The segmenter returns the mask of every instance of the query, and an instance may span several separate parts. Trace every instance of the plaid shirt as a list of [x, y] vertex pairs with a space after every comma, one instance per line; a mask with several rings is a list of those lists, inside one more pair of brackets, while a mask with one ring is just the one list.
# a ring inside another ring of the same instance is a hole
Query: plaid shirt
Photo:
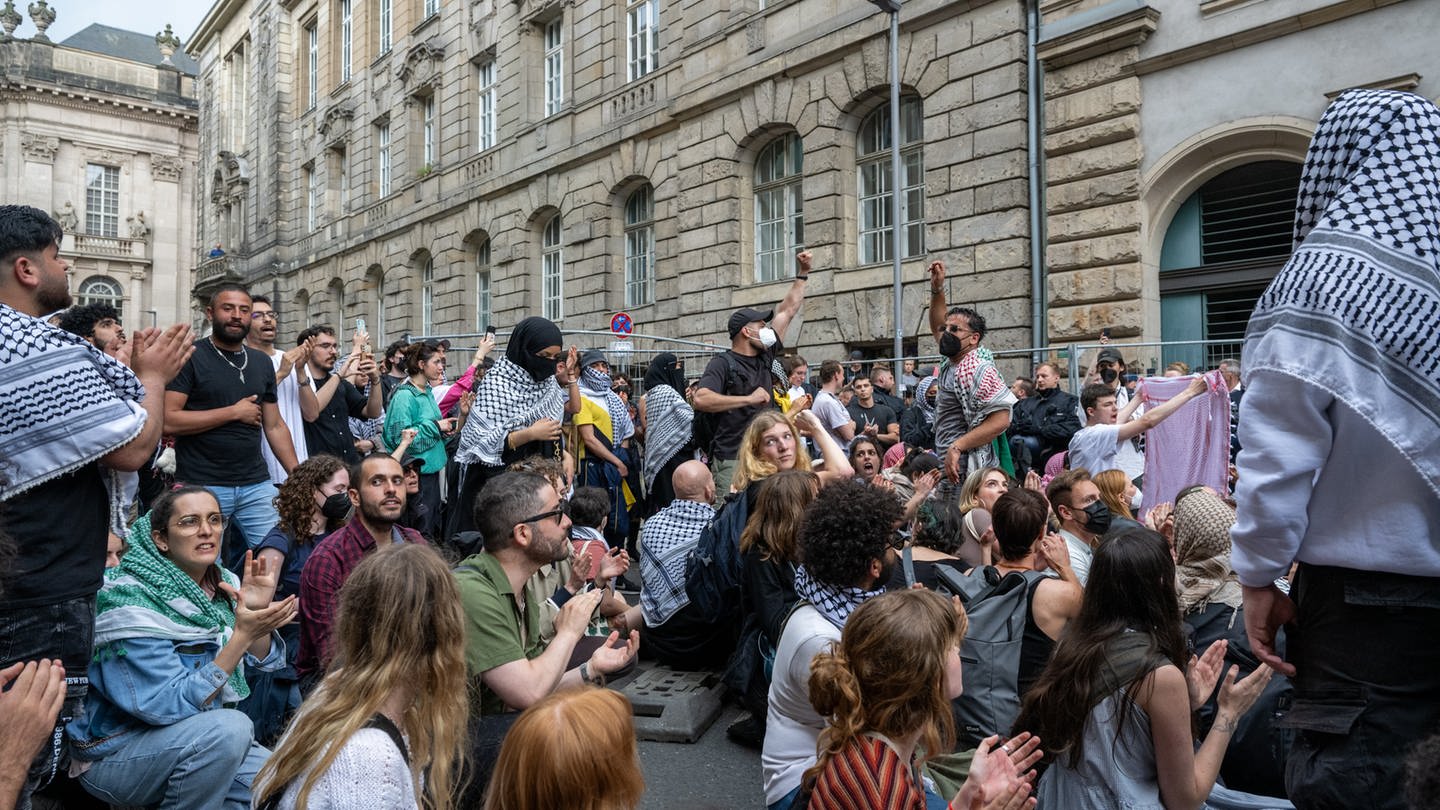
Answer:
[[653, 627], [661, 625], [689, 602], [685, 587], [687, 555], [695, 546], [704, 528], [715, 516], [715, 510], [707, 503], [677, 499], [644, 522], [639, 541], [642, 588], [640, 598], [642, 614], [647, 625]]
[[[322, 671], [330, 657], [332, 628], [339, 590], [351, 572], [365, 556], [374, 551], [376, 542], [357, 514], [348, 524], [321, 540], [314, 549], [305, 564], [300, 581], [300, 596], [301, 634], [296, 669], [303, 676]], [[392, 529], [392, 541], [427, 544], [419, 532], [396, 525]]]

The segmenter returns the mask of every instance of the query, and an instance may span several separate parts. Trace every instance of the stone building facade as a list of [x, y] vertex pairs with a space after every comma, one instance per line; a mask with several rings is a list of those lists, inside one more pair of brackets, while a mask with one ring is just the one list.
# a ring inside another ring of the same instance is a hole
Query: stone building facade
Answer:
[[[1048, 330], [1052, 342], [1093, 340], [1106, 327], [1118, 338], [1134, 340], [1238, 340], [1254, 300], [1289, 255], [1299, 168], [1316, 123], [1333, 96], [1350, 87], [1405, 89], [1435, 100], [1440, 94], [1440, 59], [1432, 44], [1439, 5], [1428, 0], [1108, 0], [1040, 0], [1044, 18], [1038, 51], [1043, 64]], [[1211, 366], [1233, 346], [1135, 351], [1143, 365], [1154, 367], [1175, 358]]]
[[[190, 318], [195, 206], [192, 195], [198, 143], [194, 64], [182, 56], [168, 60], [179, 41], [164, 38], [165, 52], [153, 36], [94, 24], [56, 45], [40, 31], [27, 38], [25, 27], [16, 32], [12, 17], [0, 42], [0, 197], [7, 203], [28, 204], [50, 212], [66, 226], [60, 254], [72, 264], [71, 291], [80, 303], [107, 301], [120, 310], [127, 326], [167, 325]], [[50, 9], [36, 23], [54, 22]]]
[[[271, 296], [282, 317], [282, 341], [306, 322], [365, 320], [376, 343], [408, 334], [476, 333], [489, 321], [504, 330], [529, 314], [548, 314], [568, 330], [605, 330], [616, 311], [630, 312], [640, 333], [723, 342], [726, 318], [735, 307], [776, 304], [787, 288], [796, 248], [810, 248], [818, 268], [789, 344], [816, 358], [857, 347], [888, 356], [893, 335], [888, 221], [881, 194], [889, 187], [887, 17], [868, 4], [813, 0], [519, 0], [221, 0], [210, 11], [188, 46], [201, 65], [200, 243], [224, 245], [224, 257], [196, 256], [196, 296], [230, 278]], [[903, 9], [900, 47], [907, 170], [904, 333], [910, 350], [925, 331], [926, 258], [948, 262], [951, 301], [981, 304], [999, 346], [1029, 346], [1024, 4], [1015, 0], [914, 0]]]

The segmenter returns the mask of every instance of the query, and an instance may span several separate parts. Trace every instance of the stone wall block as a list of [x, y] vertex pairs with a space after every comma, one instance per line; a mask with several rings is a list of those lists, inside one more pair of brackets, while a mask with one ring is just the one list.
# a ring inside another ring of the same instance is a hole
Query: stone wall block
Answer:
[[1138, 229], [1142, 214], [1140, 204], [1136, 201], [1128, 202], [1053, 215], [1048, 218], [1047, 235], [1052, 244], [1075, 239], [1119, 233]]
[[1049, 334], [1052, 343], [1067, 341], [1085, 341], [1098, 339], [1101, 329], [1110, 329], [1112, 336], [1121, 337], [1139, 335], [1143, 327], [1143, 302], [1137, 299], [1075, 306], [1052, 306], [1048, 313]]
[[1025, 168], [1025, 152], [1011, 151], [972, 160], [952, 167], [952, 188], [964, 188], [982, 186], [1006, 180], [1024, 176]]
[[1139, 114], [1130, 114], [1075, 128], [1047, 134], [1044, 139], [1045, 154], [1051, 158], [1083, 149], [1097, 147], [1124, 140], [1137, 139], [1139, 130]]
[[1140, 141], [1131, 139], [1057, 156], [1047, 161], [1045, 171], [1047, 183], [1055, 185], [1071, 181], [1135, 169], [1139, 164], [1141, 156]]
[[1023, 93], [1017, 92], [984, 100], [956, 110], [952, 113], [950, 131], [957, 134], [969, 133], [979, 130], [996, 126], [1010, 121], [1025, 120], [1025, 106]]
[[979, 187], [975, 191], [975, 210], [979, 213], [987, 213], [1012, 208], [1028, 206], [1028, 182], [1023, 178], [1017, 178]]
[[970, 47], [949, 56], [949, 74], [952, 79], [980, 74], [1011, 62], [1023, 63], [1025, 48], [1023, 29], [995, 39]]
[[1048, 132], [1054, 132], [1136, 112], [1141, 104], [1139, 78], [1129, 77], [1062, 96], [1046, 98], [1044, 115]]
[[998, 126], [974, 132], [974, 152], [977, 157], [995, 154], [1012, 150], [1024, 150], [1026, 146], [1027, 129], [1025, 120], [1017, 120], [1004, 123]]
[[1046, 193], [1046, 205], [1050, 215], [1102, 205], [1139, 199], [1139, 179], [1137, 170], [1126, 170], [1047, 187]]
[[[996, 275], [992, 271], [1013, 268], [1028, 268], [1029, 262], [1029, 238], [1013, 238], [992, 242], [983, 243], [975, 247], [975, 257], [977, 274]], [[1028, 280], [1028, 269], [1025, 273]]]
[[1025, 86], [1024, 63], [1016, 61], [1007, 63], [972, 77], [975, 99], [984, 99], [1015, 92], [1024, 92]]
[[1138, 231], [1108, 236], [1050, 244], [1046, 251], [1046, 266], [1052, 271], [1076, 269], [1103, 265], [1107, 266], [1138, 261], [1140, 257], [1140, 242]]
[[1023, 32], [1025, 28], [1024, 7], [1022, 3], [993, 3], [980, 7], [971, 24], [971, 39], [976, 45], [1019, 31]]
[[1022, 210], [1005, 211], [979, 215], [951, 223], [951, 244], [969, 246], [996, 239], [1027, 235], [1028, 221], [1026, 212]]

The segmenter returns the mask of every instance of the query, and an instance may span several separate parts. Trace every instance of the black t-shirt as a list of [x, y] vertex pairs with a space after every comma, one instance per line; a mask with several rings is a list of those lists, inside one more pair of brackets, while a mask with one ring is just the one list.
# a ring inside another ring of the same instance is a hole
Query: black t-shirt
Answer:
[[[362, 418], [369, 398], [348, 380], [340, 379], [338, 388], [320, 413], [315, 421], [305, 423], [304, 430], [308, 452], [312, 455], [323, 452], [339, 457], [351, 464], [359, 462], [360, 457], [354, 446], [354, 437], [349, 427], [349, 417]], [[327, 374], [323, 377], [312, 377], [313, 388], [317, 391], [328, 381], [332, 374]]]
[[78, 598], [92, 596], [101, 588], [108, 537], [108, 494], [99, 462], [92, 462], [67, 475], [57, 477], [17, 495], [0, 506], [0, 524], [18, 548], [0, 587], [0, 610], [54, 604]]
[[[258, 396], [260, 403], [276, 403], [275, 369], [269, 356], [248, 346], [235, 353], [221, 351], [206, 337], [197, 341], [195, 352], [166, 390], [187, 394], [186, 411], [212, 410], [227, 407], [253, 395]], [[175, 437], [176, 481], [221, 486], [245, 486], [270, 480], [270, 474], [260, 450], [260, 442], [265, 440], [260, 426], [233, 421], [199, 434]]]
[[[729, 396], [749, 396], [759, 387], [767, 391], [772, 389], [773, 376], [771, 372], [772, 356], [768, 353], [751, 356], [740, 355], [730, 349], [710, 359], [696, 386]], [[750, 420], [762, 410], [773, 407], [773, 399], [762, 405], [749, 405], [716, 414], [714, 445], [715, 457], [731, 461], [737, 457], [740, 441]], [[735, 370], [733, 381], [730, 371], [732, 363]]]
[[855, 429], [857, 436], [861, 434], [868, 424], [875, 424], [881, 434], [886, 433], [890, 425], [894, 424], [898, 425], [898, 418], [894, 410], [888, 406], [875, 401], [871, 407], [867, 408], [861, 406], [858, 399], [853, 399], [847, 409], [856, 424]]

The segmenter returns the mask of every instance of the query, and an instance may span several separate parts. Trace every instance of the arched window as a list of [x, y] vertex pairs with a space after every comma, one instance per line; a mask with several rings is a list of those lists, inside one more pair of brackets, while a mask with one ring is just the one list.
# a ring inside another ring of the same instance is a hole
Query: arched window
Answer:
[[421, 280], [421, 334], [428, 335], [433, 334], [434, 320], [434, 266], [433, 257], [427, 255], [422, 267]]
[[761, 282], [778, 280], [793, 273], [793, 255], [800, 250], [804, 240], [803, 193], [803, 146], [801, 138], [796, 133], [788, 133], [767, 144], [758, 154], [754, 174], [755, 220], [755, 258], [756, 280]]
[[627, 199], [625, 205], [625, 306], [632, 307], [647, 305], [654, 302], [654, 254], [655, 250], [653, 188], [647, 183], [634, 191]]
[[541, 245], [542, 316], [552, 321], [560, 321], [563, 317], [564, 308], [563, 293], [563, 269], [562, 222], [558, 213], [550, 217], [543, 227]]
[[372, 346], [384, 344], [386, 340], [386, 327], [385, 314], [386, 310], [385, 289], [383, 271], [379, 266], [372, 266], [367, 272], [367, 282], [373, 294], [373, 301], [372, 320], [369, 325], [372, 338]]
[[1180, 205], [1165, 232], [1159, 265], [1162, 340], [1169, 342], [1192, 341], [1233, 341], [1234, 345], [1208, 345], [1169, 350], [1159, 363], [1181, 360], [1194, 367], [1214, 367], [1221, 358], [1235, 356], [1257, 299], [1290, 256], [1301, 165], [1290, 161], [1260, 161], [1229, 169], [1206, 182]]
[[332, 279], [328, 289], [330, 302], [330, 316], [337, 334], [342, 336], [346, 333], [345, 316], [345, 294], [343, 282], [339, 279]]
[[76, 298], [79, 305], [102, 304], [107, 304], [119, 310], [123, 304], [123, 289], [118, 282], [108, 277], [96, 276], [86, 280], [81, 284]]
[[[859, 219], [859, 255], [861, 264], [881, 263], [892, 260], [891, 199], [892, 177], [890, 108], [888, 102], [870, 113], [862, 122], [858, 133], [857, 152]], [[924, 208], [925, 198], [923, 152], [923, 105], [918, 97], [906, 97], [901, 100], [901, 141], [902, 177], [901, 218], [903, 229], [903, 255], [908, 258], [924, 254]]]
[[476, 251], [476, 327], [477, 331], [485, 331], [493, 322], [492, 286], [491, 267], [491, 247], [489, 239], [485, 239], [479, 245]]

